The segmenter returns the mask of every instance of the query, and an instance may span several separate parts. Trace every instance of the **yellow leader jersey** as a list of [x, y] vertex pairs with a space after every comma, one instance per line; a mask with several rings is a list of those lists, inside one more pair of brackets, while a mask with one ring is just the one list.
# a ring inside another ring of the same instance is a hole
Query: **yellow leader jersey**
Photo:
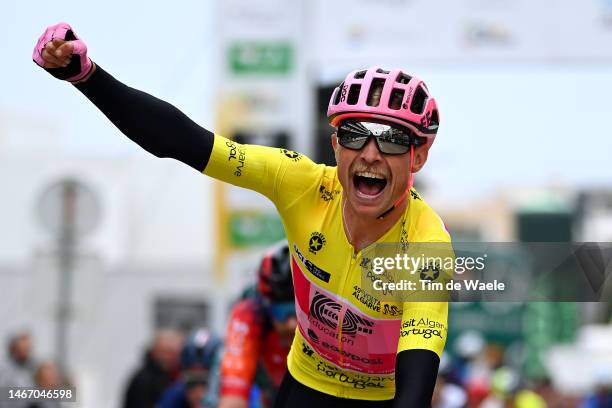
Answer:
[[[274, 203], [283, 221], [291, 253], [298, 327], [288, 358], [288, 369], [295, 379], [308, 387], [337, 397], [370, 400], [387, 400], [395, 397], [395, 359], [398, 352], [411, 349], [426, 349], [441, 355], [447, 336], [448, 306], [446, 302], [403, 302], [385, 301], [362, 284], [363, 272], [371, 262], [361, 252], [355, 253], [344, 232], [342, 216], [342, 189], [335, 167], [316, 164], [303, 155], [289, 150], [253, 145], [242, 145], [215, 134], [214, 148], [204, 173], [214, 178], [262, 193]], [[409, 204], [403, 216], [377, 243], [424, 242], [450, 242], [450, 237], [439, 217], [413, 189], [409, 195]]]

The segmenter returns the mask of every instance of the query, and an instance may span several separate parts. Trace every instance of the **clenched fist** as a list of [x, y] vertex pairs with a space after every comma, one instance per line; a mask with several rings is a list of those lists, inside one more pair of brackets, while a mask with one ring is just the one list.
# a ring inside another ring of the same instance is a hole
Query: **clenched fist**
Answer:
[[42, 67], [54, 77], [72, 82], [78, 82], [87, 78], [96, 67], [87, 55], [87, 48], [84, 42], [76, 36], [70, 25], [66, 23], [58, 23], [58, 24], [48, 27], [38, 41], [34, 49], [32, 58], [36, 64]]

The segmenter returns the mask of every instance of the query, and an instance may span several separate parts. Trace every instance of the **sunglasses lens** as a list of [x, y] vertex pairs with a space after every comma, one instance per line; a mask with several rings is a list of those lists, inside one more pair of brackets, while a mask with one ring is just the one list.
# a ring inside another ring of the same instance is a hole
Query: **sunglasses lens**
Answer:
[[400, 144], [394, 142], [384, 141], [377, 139], [378, 145], [381, 152], [387, 154], [395, 155], [400, 154], [404, 154], [408, 152], [410, 148], [410, 144], [406, 145]]
[[394, 155], [403, 154], [409, 151], [412, 140], [410, 132], [384, 124], [370, 122], [348, 121], [341, 124], [338, 129], [338, 140], [340, 145], [349, 149], [358, 150], [362, 148], [371, 136], [375, 137], [379, 149], [382, 153]]
[[339, 144], [346, 148], [348, 148], [354, 150], [358, 150], [362, 149], [368, 139], [368, 137], [353, 137], [345, 135], [343, 136], [345, 137], [340, 136], [339, 139]]

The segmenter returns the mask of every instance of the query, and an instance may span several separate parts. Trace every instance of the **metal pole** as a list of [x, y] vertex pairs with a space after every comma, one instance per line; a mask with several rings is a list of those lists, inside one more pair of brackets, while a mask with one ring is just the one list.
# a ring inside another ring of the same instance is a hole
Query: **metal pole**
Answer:
[[71, 315], [71, 301], [72, 279], [74, 267], [76, 235], [75, 230], [77, 203], [76, 183], [71, 181], [62, 183], [61, 211], [61, 227], [58, 239], [59, 267], [59, 276], [57, 310], [56, 345], [57, 360], [62, 372], [67, 373], [68, 334]]

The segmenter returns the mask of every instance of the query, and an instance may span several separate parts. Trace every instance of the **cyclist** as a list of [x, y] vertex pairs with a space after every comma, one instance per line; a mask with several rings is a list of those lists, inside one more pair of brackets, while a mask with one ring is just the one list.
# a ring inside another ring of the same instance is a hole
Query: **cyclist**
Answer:
[[33, 60], [55, 77], [69, 81], [93, 103], [130, 139], [156, 156], [174, 158], [211, 177], [260, 192], [274, 203], [283, 221], [290, 248], [298, 325], [288, 358], [288, 372], [281, 385], [275, 405], [295, 407], [425, 407], [430, 405], [440, 357], [446, 340], [448, 307], [446, 302], [404, 302], [381, 299], [380, 294], [363, 287], [362, 274], [373, 263], [363, 252], [380, 243], [450, 242], [450, 237], [439, 217], [412, 187], [413, 174], [424, 166], [438, 129], [439, 119], [437, 104], [422, 80], [397, 69], [388, 71], [375, 67], [350, 73], [332, 95], [328, 110], [329, 123], [336, 129], [330, 138], [338, 166], [317, 165], [301, 154], [281, 149], [252, 145], [242, 145], [200, 127], [172, 105], [123, 84], [90, 60], [84, 43], [67, 24], [61, 23], [46, 29], [34, 49]]
[[[267, 252], [259, 266], [257, 284], [247, 290], [242, 300], [235, 304], [232, 309], [225, 337], [224, 352], [221, 368], [220, 408], [240, 408], [249, 406], [249, 399], [253, 397], [252, 406], [271, 406], [283, 378], [287, 370], [287, 357], [296, 327], [295, 307], [291, 274], [289, 249], [287, 243], [283, 242]], [[253, 396], [252, 391], [254, 384], [260, 396]]]

